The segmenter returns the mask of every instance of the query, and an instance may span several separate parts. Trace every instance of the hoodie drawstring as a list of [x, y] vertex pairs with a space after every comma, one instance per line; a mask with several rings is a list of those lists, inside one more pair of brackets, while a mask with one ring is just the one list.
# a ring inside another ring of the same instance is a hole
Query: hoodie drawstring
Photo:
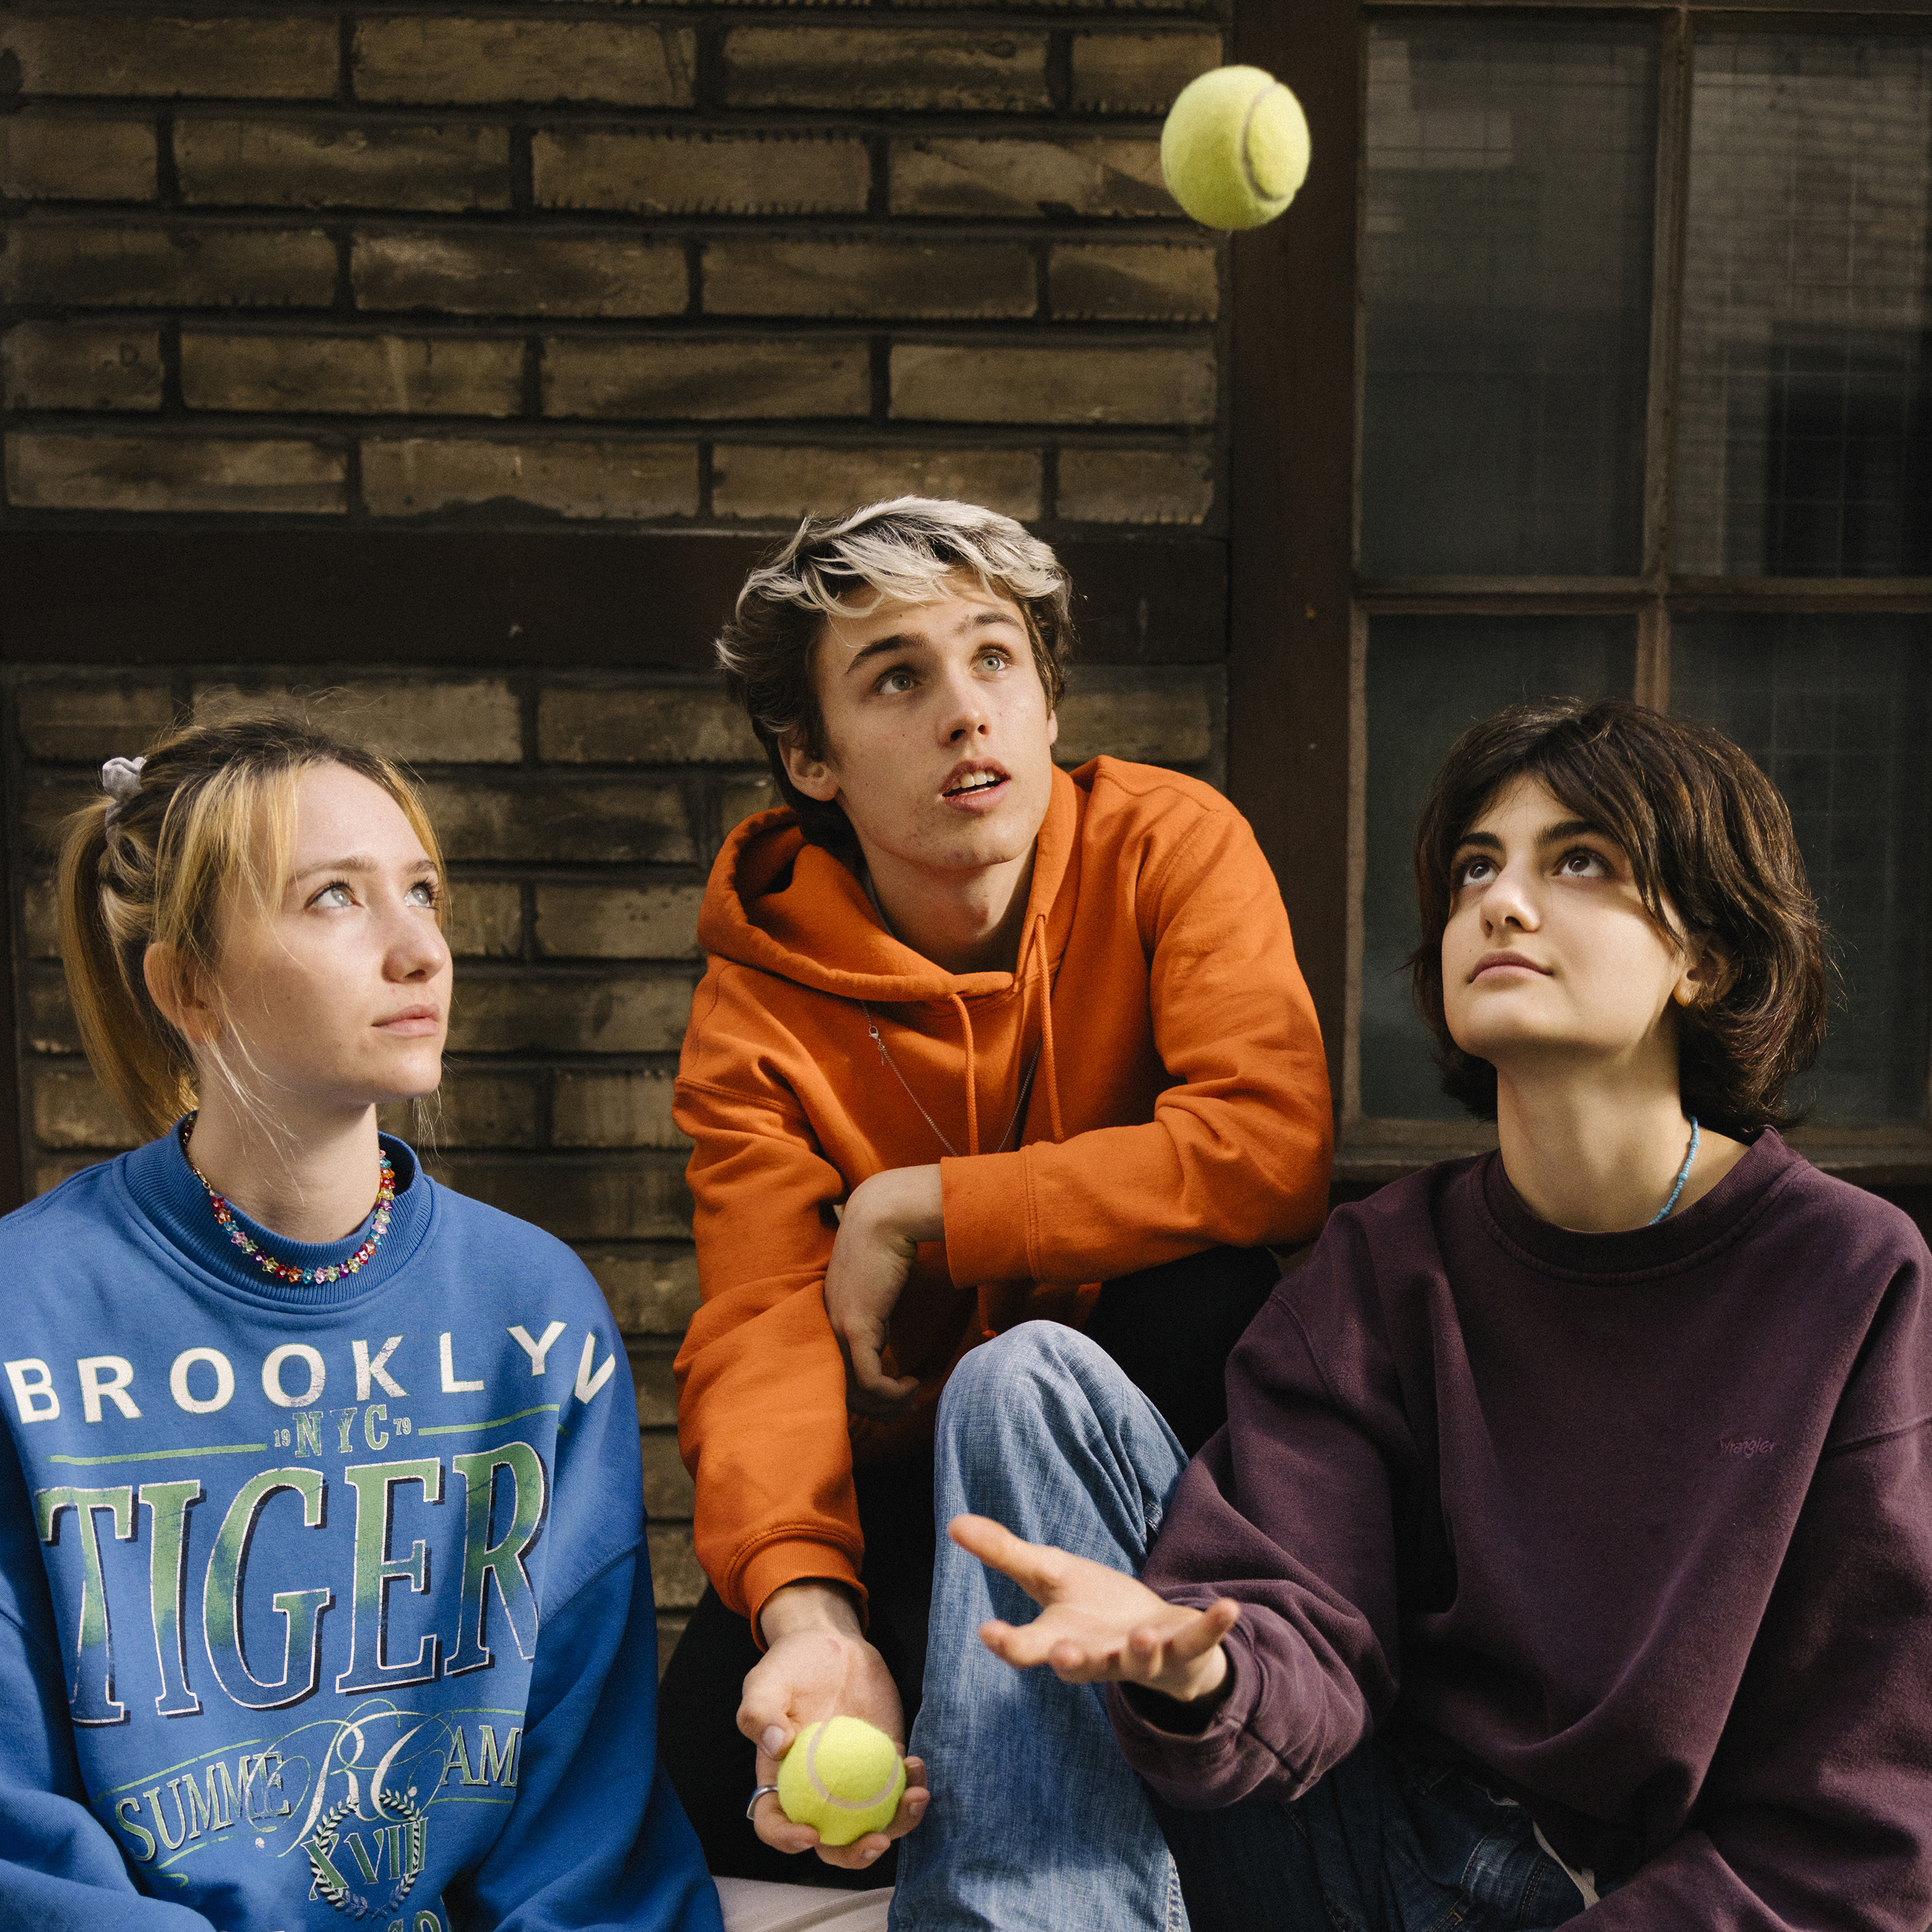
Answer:
[[964, 1072], [968, 1124], [968, 1155], [976, 1155], [980, 1151], [976, 1094], [976, 1081], [974, 1036], [968, 1010], [962, 997], [956, 992], [949, 995], [962, 1020], [965, 1057]]
[[1040, 980], [1042, 1016], [1042, 1050], [1047, 1088], [1050, 1120], [1054, 1142], [1057, 1144], [1064, 1139], [1057, 1079], [1057, 1065], [1052, 1009], [1052, 984], [1046, 964], [1046, 915], [1043, 911], [1036, 915], [1034, 928], [1036, 963]]

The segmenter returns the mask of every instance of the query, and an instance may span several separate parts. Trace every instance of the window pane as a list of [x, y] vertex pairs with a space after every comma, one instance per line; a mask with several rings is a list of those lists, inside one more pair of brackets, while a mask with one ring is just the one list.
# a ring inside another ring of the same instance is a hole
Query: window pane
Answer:
[[1366, 320], [1360, 566], [1367, 575], [1635, 574], [1639, 568], [1651, 262], [1656, 56], [1654, 28], [1490, 25], [1460, 18], [1452, 24], [1378, 26], [1370, 32], [1364, 285]]
[[1826, 1048], [1809, 1087], [1820, 1121], [1918, 1121], [1926, 1118], [1932, 1032], [1928, 1030], [1928, 968], [1932, 968], [1932, 624], [1923, 617], [1720, 615], [1682, 616], [1672, 621], [1672, 710], [1717, 726], [1747, 750], [1784, 791], [1843, 976], [1844, 1007], [1834, 1012]]
[[1932, 574], [1932, 463], [1924, 346], [1928, 317], [1927, 232], [1932, 183], [1932, 47], [1910, 39], [1710, 34], [1697, 43], [1683, 321], [1676, 567], [1687, 575], [1852, 576]]
[[1420, 1119], [1464, 1118], [1461, 1108], [1442, 1094], [1427, 1034], [1414, 1017], [1402, 963], [1418, 940], [1412, 853], [1414, 827], [1425, 793], [1454, 740], [1466, 728], [1514, 701], [1555, 694], [1594, 698], [1632, 694], [1635, 656], [1634, 625], [1629, 618], [1426, 616], [1378, 619], [1370, 632], [1366, 670], [1368, 746], [1360, 1067], [1363, 1113], [1368, 1117]]

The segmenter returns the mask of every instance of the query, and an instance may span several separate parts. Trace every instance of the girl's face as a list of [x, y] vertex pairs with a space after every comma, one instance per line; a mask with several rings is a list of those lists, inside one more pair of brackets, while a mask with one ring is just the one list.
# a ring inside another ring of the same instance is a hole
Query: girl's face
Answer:
[[1622, 848], [1559, 802], [1538, 780], [1519, 778], [1485, 808], [1460, 842], [1453, 862], [1451, 913], [1442, 940], [1444, 1010], [1451, 1036], [1462, 1051], [1489, 1060], [1504, 1074], [1562, 1070], [1591, 1063], [1676, 1084], [1677, 1046], [1671, 1006], [1694, 999], [1708, 974], [1696, 949], [1686, 952], [1661, 930], [1643, 904]]
[[332, 762], [308, 767], [297, 780], [292, 864], [279, 901], [262, 920], [232, 918], [224, 936], [219, 979], [226, 1012], [221, 1043], [230, 1065], [268, 1105], [359, 1113], [374, 1104], [426, 1095], [439, 1085], [451, 994], [452, 959], [437, 920], [440, 879], [399, 806], [378, 784]]

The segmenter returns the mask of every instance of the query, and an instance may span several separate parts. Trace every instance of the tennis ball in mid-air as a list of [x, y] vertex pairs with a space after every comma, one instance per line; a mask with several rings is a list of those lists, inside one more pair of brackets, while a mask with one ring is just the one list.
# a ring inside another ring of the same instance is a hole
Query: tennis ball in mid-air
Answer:
[[849, 1844], [869, 1832], [883, 1829], [892, 1819], [907, 1783], [904, 1764], [891, 1738], [865, 1721], [842, 1714], [806, 1727], [800, 1732], [778, 1766], [778, 1784], [780, 1804], [790, 1820], [817, 1828], [822, 1844], [836, 1847]]
[[1186, 213], [1205, 226], [1241, 230], [1263, 224], [1284, 211], [1306, 177], [1311, 156], [1309, 131], [1300, 106], [1289, 89], [1261, 68], [1236, 65], [1212, 70], [1190, 82], [1175, 100], [1163, 127], [1160, 150], [1162, 173], [1168, 190]]

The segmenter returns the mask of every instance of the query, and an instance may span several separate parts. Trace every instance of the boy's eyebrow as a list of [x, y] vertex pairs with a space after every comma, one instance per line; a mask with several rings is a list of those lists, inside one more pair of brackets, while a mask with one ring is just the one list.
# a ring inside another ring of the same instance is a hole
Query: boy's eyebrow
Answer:
[[[854, 652], [848, 663], [844, 676], [877, 655], [916, 647], [922, 640], [896, 632], [875, 640]], [[1023, 628], [1019, 620], [1004, 610], [983, 610], [974, 613], [964, 628], [974, 628], [998, 624]]]

